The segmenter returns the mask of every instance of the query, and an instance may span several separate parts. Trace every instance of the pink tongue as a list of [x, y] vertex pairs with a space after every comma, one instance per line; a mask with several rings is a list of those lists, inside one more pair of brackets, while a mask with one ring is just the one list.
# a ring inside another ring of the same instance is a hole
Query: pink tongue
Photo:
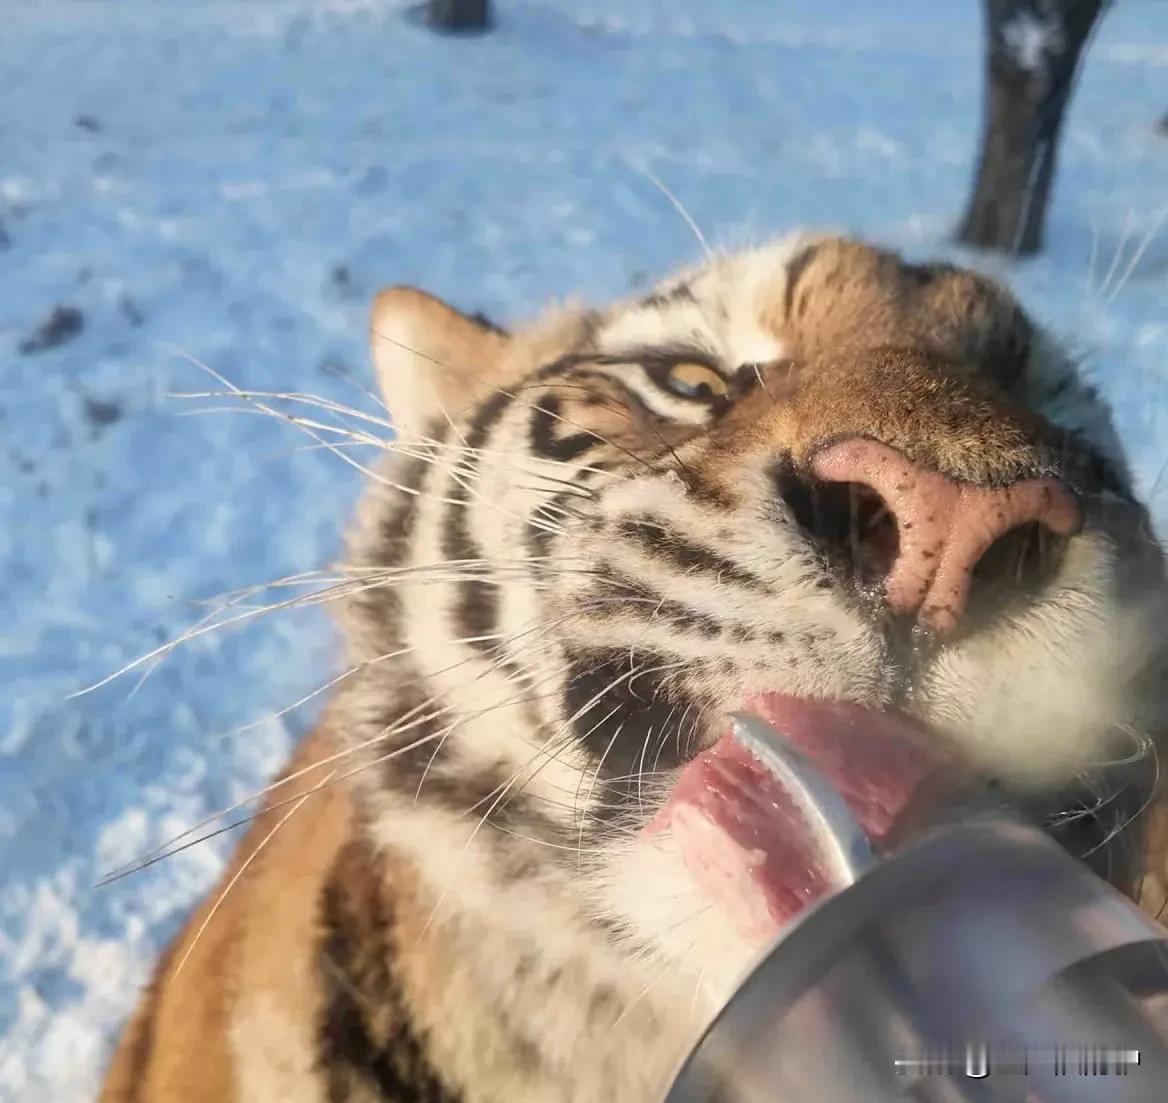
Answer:
[[[803, 813], [800, 804], [771, 771], [728, 734], [684, 768], [669, 799], [646, 830], [651, 834], [669, 830], [694, 881], [748, 940], [764, 944], [808, 904], [845, 885], [824, 854], [822, 841]], [[938, 778], [946, 762], [940, 753], [929, 748], [921, 731], [907, 719], [842, 702], [816, 701], [765, 693], [748, 701], [745, 710], [770, 724], [837, 788], [877, 851], [888, 839], [899, 818], [916, 799], [927, 781]]]

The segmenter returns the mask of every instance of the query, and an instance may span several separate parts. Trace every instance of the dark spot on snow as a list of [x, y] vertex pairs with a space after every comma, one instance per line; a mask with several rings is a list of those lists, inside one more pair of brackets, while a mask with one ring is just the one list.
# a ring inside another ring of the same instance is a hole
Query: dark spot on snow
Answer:
[[376, 164], [367, 168], [355, 185], [355, 190], [360, 194], [369, 195], [384, 191], [388, 183], [388, 174], [384, 167]]
[[1159, 122], [1157, 129], [1160, 134], [1164, 136], [1168, 136], [1168, 114], [1165, 114]]
[[119, 421], [125, 412], [118, 402], [98, 400], [87, 396], [84, 400], [85, 416], [94, 428], [99, 429]]
[[18, 350], [23, 356], [49, 350], [64, 344], [76, 338], [84, 330], [85, 321], [83, 313], [78, 308], [67, 306], [56, 306], [48, 316], [41, 322], [33, 333], [19, 344]]
[[51, 1006], [60, 1006], [78, 999], [84, 992], [84, 986], [63, 968], [57, 967], [40, 968], [32, 974], [31, 980], [33, 988], [41, 999]]
[[100, 133], [103, 129], [99, 121], [94, 116], [82, 114], [76, 117], [74, 121], [76, 126], [81, 129], [91, 133]]
[[413, 22], [420, 23], [441, 34], [474, 36], [488, 32], [492, 27], [492, 20], [487, 0], [431, 0], [427, 3], [419, 3], [406, 10], [406, 17]]
[[94, 436], [108, 425], [121, 421], [121, 416], [126, 413], [118, 402], [104, 402], [98, 398], [85, 397], [85, 418], [95, 430]]
[[123, 294], [119, 301], [119, 309], [122, 314], [132, 326], [136, 328], [141, 326], [144, 321], [144, 316], [133, 299], [127, 294]]
[[343, 263], [338, 263], [331, 268], [328, 279], [332, 287], [342, 298], [351, 299], [360, 297], [362, 293], [348, 265]]
[[252, 312], [250, 304], [244, 301], [230, 303], [227, 308], [227, 316], [233, 323], [237, 323], [242, 325], [250, 322]]
[[289, 23], [284, 35], [285, 46], [290, 49], [298, 49], [302, 44], [310, 28], [309, 20], [304, 17], [298, 17]]
[[11, 238], [7, 232], [3, 219], [0, 219], [0, 251], [4, 251], [11, 247]]

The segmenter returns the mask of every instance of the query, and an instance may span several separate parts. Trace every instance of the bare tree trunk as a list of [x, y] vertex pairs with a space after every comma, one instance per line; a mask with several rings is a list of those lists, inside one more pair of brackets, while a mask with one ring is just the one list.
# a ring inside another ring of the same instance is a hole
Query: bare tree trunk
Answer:
[[986, 0], [987, 38], [986, 83], [981, 151], [974, 190], [959, 233], [961, 242], [1016, 254], [1032, 254], [1041, 248], [1046, 210], [1054, 174], [1059, 134], [1084, 46], [1109, 0]]
[[432, 26], [445, 31], [478, 31], [488, 29], [490, 22], [489, 0], [428, 0], [427, 7], [428, 19]]

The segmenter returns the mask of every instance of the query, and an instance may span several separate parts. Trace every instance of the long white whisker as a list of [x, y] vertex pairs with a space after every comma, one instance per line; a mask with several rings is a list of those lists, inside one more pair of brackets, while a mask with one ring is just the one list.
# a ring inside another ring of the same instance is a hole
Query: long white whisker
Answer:
[[[239, 880], [276, 834], [303, 805], [310, 795], [311, 791], [299, 798], [296, 802], [280, 819], [268, 834], [264, 836], [253, 851], [241, 864], [239, 869], [234, 873], [200, 925], [182, 957], [179, 961], [171, 977], [172, 981], [179, 976], [208, 926]], [[332, 778], [331, 773], [326, 781]]]
[[[459, 452], [469, 456], [527, 462], [542, 468], [561, 466], [571, 470], [577, 475], [584, 474], [610, 479], [614, 477], [611, 471], [586, 465], [576, 465], [550, 458], [536, 458], [523, 449], [504, 449], [465, 446], [411, 434], [407, 441], [384, 438], [356, 431], [349, 427], [300, 417], [298, 423], [307, 427], [349, 438], [348, 447], [367, 446], [383, 452], [390, 452], [420, 459], [436, 459], [442, 452]], [[170, 397], [181, 399], [229, 399], [249, 402], [253, 399], [267, 398], [284, 401], [309, 401], [309, 397], [287, 393], [244, 390], [238, 389], [229, 391], [177, 392]], [[211, 407], [187, 413], [231, 413], [287, 419], [294, 416], [253, 403], [248, 405]], [[519, 469], [576, 492], [583, 497], [592, 497], [592, 492], [577, 481], [557, 478], [542, 470], [520, 467]], [[304, 447], [316, 450], [328, 450], [330, 441]]]
[[[421, 572], [426, 572], [426, 581], [459, 581], [473, 579], [487, 585], [504, 586], [510, 584], [510, 579], [501, 576], [512, 570], [521, 572], [534, 565], [536, 573], [544, 562], [572, 562], [558, 557], [533, 557], [511, 561], [482, 560], [482, 574], [457, 569], [460, 563], [474, 564], [480, 560], [447, 561], [404, 568], [385, 568], [380, 574], [366, 571], [365, 577], [349, 579], [330, 587], [259, 607], [253, 607], [213, 623], [205, 623], [206, 617], [195, 627], [131, 661], [100, 680], [69, 694], [66, 699], [72, 699], [94, 691], [148, 662], [208, 633], [251, 621], [261, 616], [292, 608], [308, 607], [338, 600], [383, 587], [397, 580], [414, 580]], [[532, 577], [527, 584], [539, 589], [544, 583], [537, 577]], [[590, 574], [595, 572], [583, 567], [581, 573]]]
[[[377, 735], [285, 775], [233, 804], [218, 810], [145, 854], [113, 870], [102, 879], [101, 884], [142, 868], [185, 848], [169, 849], [214, 821], [260, 799], [310, 772], [356, 753], [435, 718], [439, 711], [418, 718], [417, 714], [434, 704], [441, 694], [434, 694], [398, 718], [394, 724], [382, 729]], [[553, 629], [566, 618], [562, 617], [549, 622], [540, 622], [516, 632], [509, 637], [499, 634], [468, 637], [453, 642], [472, 643], [499, 638], [514, 643], [527, 636], [531, 637], [522, 649], [511, 648], [511, 655], [521, 654], [539, 641], [540, 636]], [[412, 647], [405, 647], [358, 665], [345, 674], [351, 674], [378, 662], [404, 655], [413, 651]], [[474, 660], [472, 655], [440, 670], [421, 675], [416, 681], [424, 681], [447, 673]], [[428, 736], [399, 749], [397, 753], [403, 753], [421, 746], [435, 736]], [[310, 697], [325, 690], [340, 680], [340, 676], [327, 685], [317, 689]], [[247, 817], [228, 826], [238, 826], [255, 817]], [[270, 806], [278, 807], [286, 801]]]
[[713, 259], [714, 254], [696, 221], [681, 201], [650, 168], [644, 165], [633, 165], [637, 170], [652, 182], [671, 204], [692, 232], [707, 257]]
[[1146, 234], [1135, 251], [1129, 263], [1105, 301], [1107, 303], [1114, 301], [1135, 271], [1140, 261], [1151, 244], [1155, 236], [1168, 217], [1168, 207], [1165, 207], [1154, 221]]
[[1105, 301], [1112, 280], [1117, 270], [1129, 238], [1135, 227], [1130, 209], [1124, 217], [1124, 228], [1111, 263], [1100, 286], [1100, 296]]

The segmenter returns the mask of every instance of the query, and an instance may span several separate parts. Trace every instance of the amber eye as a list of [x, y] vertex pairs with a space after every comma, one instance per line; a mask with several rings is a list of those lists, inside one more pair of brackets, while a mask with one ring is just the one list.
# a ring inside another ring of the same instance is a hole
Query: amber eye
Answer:
[[729, 388], [725, 379], [714, 370], [702, 364], [684, 361], [671, 365], [666, 372], [664, 380], [666, 386], [676, 394], [688, 398], [709, 401], [725, 398], [728, 394]]

